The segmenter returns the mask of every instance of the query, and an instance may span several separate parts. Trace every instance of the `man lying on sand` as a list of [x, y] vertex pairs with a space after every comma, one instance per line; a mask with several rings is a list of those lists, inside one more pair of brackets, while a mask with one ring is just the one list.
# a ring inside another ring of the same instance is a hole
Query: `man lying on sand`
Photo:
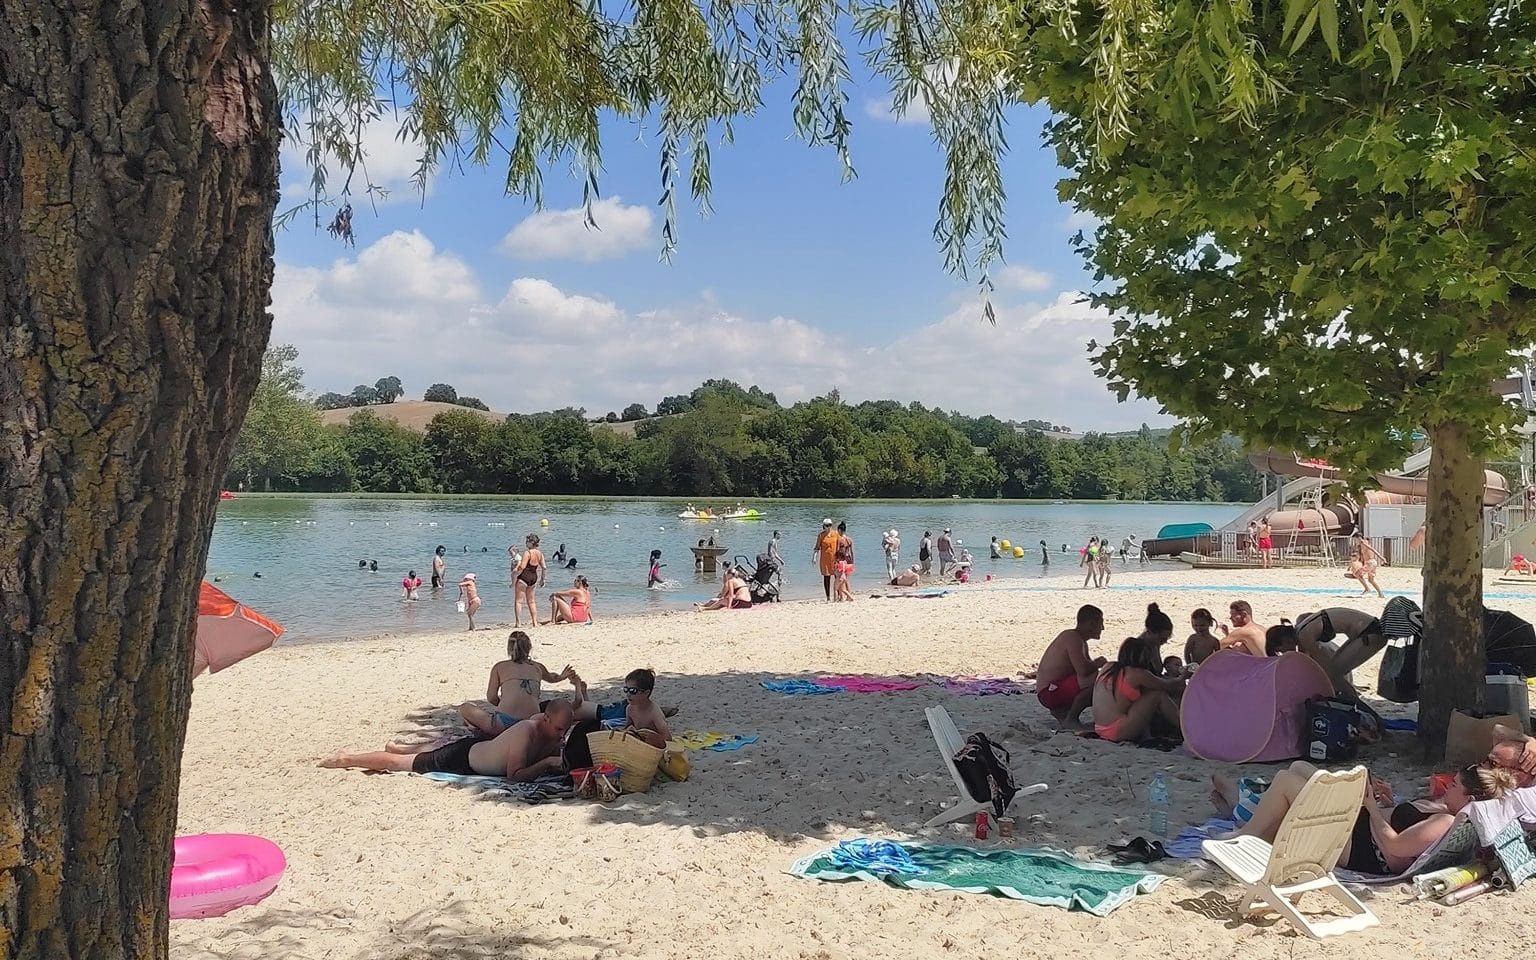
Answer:
[[1101, 637], [1104, 626], [1103, 611], [1093, 605], [1084, 605], [1078, 610], [1075, 628], [1062, 631], [1047, 648], [1040, 661], [1036, 681], [1038, 699], [1062, 725], [1077, 725], [1081, 714], [1092, 701], [1094, 684], [1098, 671], [1106, 662], [1103, 657], [1090, 658], [1088, 642]]
[[551, 700], [543, 712], [520, 722], [489, 740], [474, 736], [461, 739], [433, 749], [390, 743], [381, 751], [353, 754], [340, 753], [318, 765], [328, 768], [355, 768], [380, 771], [424, 773], [436, 772], [504, 777], [509, 780], [525, 782], [563, 771], [561, 749], [565, 734], [574, 722], [574, 710], [567, 700]]

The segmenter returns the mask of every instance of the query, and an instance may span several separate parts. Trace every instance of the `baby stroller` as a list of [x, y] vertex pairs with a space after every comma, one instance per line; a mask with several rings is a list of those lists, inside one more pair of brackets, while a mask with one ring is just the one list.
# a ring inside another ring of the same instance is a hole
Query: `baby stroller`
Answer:
[[[782, 580], [778, 562], [764, 553], [757, 555], [755, 568], [747, 575], [749, 591], [754, 604], [779, 601]], [[747, 560], [744, 556], [737, 555], [734, 559], [735, 566], [745, 573], [748, 569]]]

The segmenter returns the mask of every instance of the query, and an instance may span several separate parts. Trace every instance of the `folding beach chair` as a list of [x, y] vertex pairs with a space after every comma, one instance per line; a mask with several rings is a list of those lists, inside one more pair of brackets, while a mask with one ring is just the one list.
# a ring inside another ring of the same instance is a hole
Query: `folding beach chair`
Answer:
[[[1362, 806], [1367, 780], [1366, 768], [1359, 766], [1342, 773], [1317, 770], [1300, 792], [1279, 826], [1274, 844], [1248, 835], [1228, 840], [1206, 840], [1202, 845], [1203, 854], [1248, 888], [1236, 912], [1239, 917], [1250, 916], [1260, 901], [1290, 920], [1302, 932], [1315, 939], [1358, 931], [1378, 924], [1377, 918], [1339, 882], [1333, 872], [1349, 838]], [[1315, 891], [1332, 895], [1346, 911], [1345, 917], [1311, 920], [1297, 908], [1302, 894]]]
[[[959, 795], [959, 800], [953, 807], [942, 811], [923, 825], [928, 828], [974, 816], [978, 813], [992, 814], [991, 798], [979, 801], [973, 799], [955, 765], [954, 756], [965, 747], [965, 738], [961, 736], [944, 707], [935, 706], [925, 709], [927, 720], [946, 767], [953, 779]], [[1025, 796], [1043, 792], [1048, 789], [1048, 784], [1038, 783], [1020, 789], [1016, 796]]]

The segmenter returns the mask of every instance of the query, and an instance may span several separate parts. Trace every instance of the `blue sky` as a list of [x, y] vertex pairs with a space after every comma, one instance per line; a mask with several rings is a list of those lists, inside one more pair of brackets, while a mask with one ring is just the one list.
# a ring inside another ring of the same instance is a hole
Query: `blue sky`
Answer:
[[[755, 383], [791, 402], [838, 388], [848, 400], [890, 397], [979, 414], [1040, 418], [1084, 428], [1116, 429], [1166, 421], [1148, 401], [1118, 404], [1088, 368], [1084, 343], [1107, 335], [1108, 319], [1075, 302], [1089, 279], [1067, 242], [1080, 223], [1054, 197], [1059, 170], [1038, 141], [1043, 112], [1016, 110], [1010, 122], [1008, 266], [999, 273], [999, 324], [985, 325], [974, 284], [947, 274], [931, 234], [942, 179], [942, 157], [921, 117], [896, 121], [883, 88], [867, 85], [852, 92], [854, 180], [842, 182], [836, 154], [795, 139], [782, 83], [760, 116], [737, 125], [735, 143], [712, 148], [713, 214], [702, 219], [688, 197], [679, 203], [679, 247], [670, 263], [660, 263], [660, 190], [655, 137], [640, 138], [632, 124], [609, 124], [597, 235], [579, 225], [580, 183], [561, 169], [546, 174], [544, 213], [502, 191], [501, 168], [440, 171], [423, 200], [407, 181], [418, 153], [382, 123], [367, 136], [371, 178], [393, 188], [391, 199], [374, 210], [363, 197], [354, 199], [357, 247], [347, 249], [302, 216], [278, 233], [273, 341], [296, 343], [312, 391], [343, 391], [386, 375], [400, 375], [411, 398], [440, 380], [503, 411], [585, 406], [593, 415], [689, 389], [711, 375]], [[305, 193], [301, 156], [284, 151], [284, 205]]]

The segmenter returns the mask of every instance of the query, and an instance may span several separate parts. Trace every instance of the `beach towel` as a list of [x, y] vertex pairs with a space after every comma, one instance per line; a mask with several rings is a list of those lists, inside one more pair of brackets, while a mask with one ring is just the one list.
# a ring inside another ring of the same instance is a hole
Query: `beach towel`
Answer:
[[907, 850], [901, 844], [889, 841], [861, 838], [842, 842], [826, 853], [827, 858], [834, 866], [850, 870], [861, 870], [880, 875], [892, 874], [921, 875], [927, 872], [925, 868], [918, 865]]
[[671, 743], [689, 750], [709, 750], [717, 752], [735, 751], [759, 741], [758, 735], [736, 735], [715, 731], [702, 732], [698, 731], [687, 731], [673, 735]]
[[869, 870], [840, 866], [827, 850], [797, 861], [786, 872], [798, 877], [833, 882], [857, 880], [880, 881], [899, 888], [925, 890], [948, 890], [1005, 897], [1041, 905], [1083, 910], [1096, 916], [1106, 916], [1139, 893], [1149, 892], [1167, 878], [1158, 874], [1077, 861], [1063, 852], [1044, 849], [978, 849], [969, 847], [904, 844], [914, 865], [924, 870], [923, 874], [875, 873]]
[[573, 798], [574, 794], [569, 778], [564, 775], [549, 775], [530, 782], [515, 782], [498, 777], [458, 774], [443, 772], [430, 772], [422, 776], [437, 783], [467, 790], [477, 796], [509, 799], [530, 804], [536, 804]]
[[945, 679], [944, 684], [947, 691], [954, 694], [965, 696], [1016, 695], [1034, 692], [1035, 684], [1033, 680], [1026, 680], [1000, 676], [983, 675], [981, 676], [959, 676]]
[[870, 595], [875, 598], [936, 598], [946, 596], [949, 591], [945, 588], [933, 587], [910, 591], [890, 591]]
[[1202, 845], [1204, 841], [1219, 834], [1235, 830], [1239, 824], [1235, 819], [1218, 817], [1209, 819], [1203, 823], [1185, 827], [1178, 835], [1163, 845], [1170, 858], [1189, 861], [1203, 858]]
[[1384, 718], [1382, 722], [1383, 728], [1388, 731], [1407, 732], [1416, 732], [1417, 728], [1416, 720], [1409, 718]]
[[761, 681], [761, 685], [766, 689], [772, 692], [788, 695], [814, 695], [837, 694], [845, 692], [842, 687], [831, 686], [803, 679], [775, 679]]
[[906, 691], [917, 689], [923, 685], [923, 681], [905, 677], [853, 675], [818, 676], [817, 683], [827, 686], [840, 688], [849, 693], [882, 693]]

